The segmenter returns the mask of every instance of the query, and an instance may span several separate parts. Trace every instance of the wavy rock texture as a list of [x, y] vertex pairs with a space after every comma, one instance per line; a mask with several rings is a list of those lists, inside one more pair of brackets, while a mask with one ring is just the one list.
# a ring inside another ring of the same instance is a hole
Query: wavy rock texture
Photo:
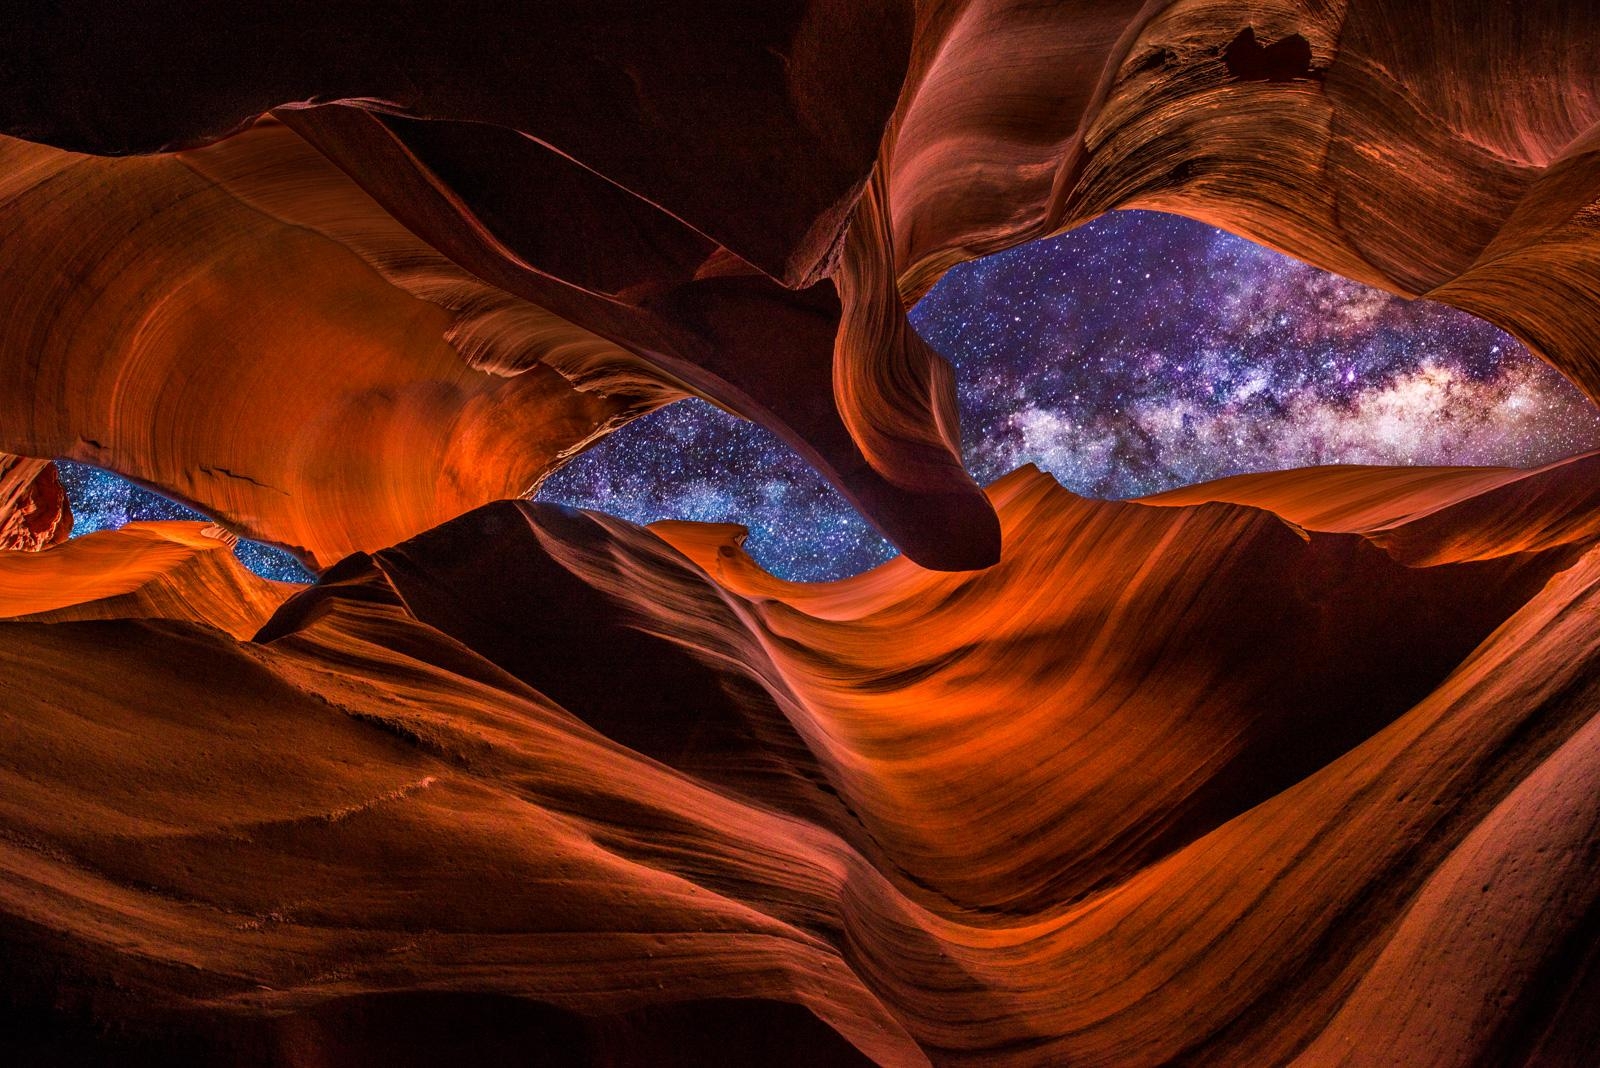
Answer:
[[[148, 524], [0, 560], [0, 975], [0, 1050], [17, 1063], [349, 1065], [423, 1063], [824, 1064], [1586, 1064], [1600, 1045], [1599, 554], [1595, 456], [1534, 472], [1340, 469], [1248, 477], [1135, 503], [1088, 502], [1025, 470], [982, 492], [961, 467], [950, 369], [908, 328], [903, 309], [952, 265], [1130, 205], [1189, 213], [1390, 291], [1444, 300], [1504, 325], [1598, 399], [1600, 7], [1551, 1], [1333, 0], [611, 2], [219, 5], [188, 0], [62, 0], [6, 21], [0, 80], [0, 447], [28, 460], [5, 466], [6, 543], [38, 548], [66, 534], [42, 459], [62, 454], [130, 474], [326, 572], [302, 593], [255, 580], [199, 525]], [[771, 427], [831, 478], [910, 558], [824, 587], [780, 583], [740, 553], [737, 528], [657, 527], [506, 501], [627, 418], [691, 392]]]
[[[335, 381], [379, 406], [378, 425], [326, 410], [328, 388], [302, 401], [370, 452], [392, 431], [452, 473], [436, 501], [427, 485], [385, 491], [385, 478], [416, 478], [425, 465], [355, 464], [326, 486], [320, 463], [284, 463], [285, 426], [211, 443], [213, 428], [181, 429], [159, 445], [107, 440], [98, 461], [200, 502], [240, 531], [288, 545], [322, 566], [351, 548], [373, 548], [531, 481], [614, 421], [682, 391], [696, 392], [783, 435], [914, 559], [937, 569], [986, 566], [999, 552], [994, 516], [959, 462], [950, 369], [909, 330], [902, 310], [952, 264], [1066, 228], [1114, 207], [1151, 207], [1194, 215], [1373, 285], [1456, 304], [1510, 329], [1597, 399], [1600, 375], [1589, 341], [1600, 326], [1597, 236], [1600, 8], [1557, 1], [1303, 0], [1035, 3], [1012, 0], [804, 0], [770, 5], [554, 3], [280, 5], [271, 19], [210, 4], [70, 0], [14, 24], [0, 63], [0, 130], [33, 141], [102, 154], [170, 152], [218, 142], [183, 162], [296, 231], [263, 263], [236, 252], [207, 271], [215, 302], [245, 299], [280, 335], [261, 339], [290, 382]], [[39, 165], [76, 171], [82, 199], [7, 256], [78, 230], [115, 190], [141, 219], [185, 196], [196, 175], [166, 175], [160, 163], [72, 164], [53, 156]], [[545, 366], [542, 345], [583, 349], [582, 364], [633, 399], [583, 404], [554, 381], [463, 385], [442, 366], [496, 349], [495, 368]], [[337, 337], [305, 338], [293, 308], [354, 315], [325, 276], [352, 251], [423, 304], [390, 293], [385, 323], [327, 324]], [[251, 168], [315, 169], [293, 139], [235, 149], [227, 138], [271, 110], [372, 197], [263, 184]], [[486, 393], [519, 447], [460, 458], [439, 420], [484, 431], [474, 403]], [[197, 485], [206, 466], [242, 473], [308, 502], [286, 523], [245, 489]], [[135, 335], [166, 287], [153, 284], [86, 318], [111, 336]], [[9, 276], [0, 297], [24, 307], [88, 268], [52, 262]], [[159, 304], [162, 331], [242, 332], [182, 300]], [[125, 341], [77, 358], [107, 382], [144, 367]], [[73, 446], [84, 430], [62, 425], [5, 443], [26, 455]], [[371, 385], [360, 369], [401, 352], [425, 364]], [[180, 240], [233, 209], [197, 207], [203, 218], [172, 222]], [[211, 369], [188, 407], [223, 406]], [[464, 307], [478, 299], [494, 307], [492, 328]], [[59, 382], [49, 346], [39, 360], [43, 382]], [[418, 377], [434, 386], [424, 403], [403, 392]]]
[[215, 525], [189, 522], [132, 522], [114, 531], [100, 531], [35, 553], [0, 552], [0, 620], [55, 622], [74, 620], [160, 618], [206, 623], [241, 639], [249, 638], [299, 586], [263, 579], [247, 570], [231, 553], [238, 539]]
[[53, 463], [0, 453], [0, 550], [36, 551], [65, 540], [70, 536], [73, 520], [70, 505]]
[[1600, 454], [1591, 453], [1532, 471], [1489, 468], [1385, 468], [1352, 466], [1319, 469], [1316, 478], [1299, 471], [1245, 475], [1175, 490], [1146, 499], [1144, 503], [1178, 505], [1223, 501], [1267, 509], [1307, 529], [1365, 534], [1397, 560], [1410, 566], [1484, 560], [1587, 544], [1592, 534], [1592, 517], [1600, 503]]
[[[1007, 1064], [1580, 1063], [1596, 1041], [1600, 656], [1592, 623], [1600, 598], [1600, 518], [1587, 459], [1466, 489], [1459, 469], [1397, 474], [1397, 520], [1369, 530], [1382, 507], [1341, 469], [1303, 471], [1214, 486], [1218, 496], [1349, 499], [1313, 529], [1248, 503], [1145, 504], [1084, 501], [1027, 468], [991, 488], [1006, 540], [1002, 564], [980, 574], [941, 575], [900, 560], [834, 585], [782, 584], [742, 555], [736, 528], [671, 524], [649, 531], [606, 517], [518, 501], [490, 505], [385, 551], [350, 556], [242, 643], [185, 617], [0, 625], [8, 679], [0, 722], [0, 925], [12, 1049], [32, 1056], [117, 1053], [153, 1063], [521, 1063], [534, 1048], [551, 1063]], [[1484, 533], [1508, 526], [1553, 532], [1509, 553], [1482, 552]]]
[[453, 267], [394, 223], [348, 180], [280, 126], [269, 123], [193, 158], [104, 160], [13, 141], [0, 142], [0, 258], [27, 267], [7, 272], [0, 354], [0, 440], [21, 455], [64, 456], [122, 472], [206, 511], [237, 530], [286, 546], [313, 567], [325, 567], [352, 551], [382, 547], [493, 498], [518, 495], [640, 400], [638, 394], [579, 392], [540, 358], [582, 362], [605, 345], [580, 329], [512, 303]]

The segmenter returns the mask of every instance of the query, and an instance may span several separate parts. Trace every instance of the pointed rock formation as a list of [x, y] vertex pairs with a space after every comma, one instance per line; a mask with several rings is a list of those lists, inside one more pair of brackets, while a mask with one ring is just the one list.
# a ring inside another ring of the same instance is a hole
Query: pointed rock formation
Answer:
[[0, 551], [36, 551], [66, 540], [70, 535], [73, 519], [70, 505], [53, 463], [0, 453]]
[[116, 530], [95, 532], [36, 553], [0, 553], [0, 620], [57, 622], [73, 620], [159, 618], [207, 623], [242, 639], [250, 636], [299, 586], [264, 579], [247, 570], [231, 552], [238, 539], [214, 525], [189, 522], [132, 522]]

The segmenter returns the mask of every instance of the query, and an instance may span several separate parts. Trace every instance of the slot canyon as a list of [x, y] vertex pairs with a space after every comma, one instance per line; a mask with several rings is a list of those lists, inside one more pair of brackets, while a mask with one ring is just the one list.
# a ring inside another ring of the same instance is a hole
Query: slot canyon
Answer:
[[211, 4], [187, 0], [61, 0], [12, 14], [0, 69], [0, 1062], [52, 1066], [714, 1066], [1595, 1065], [1600, 1039], [1600, 8], [1577, 0], [596, 0]]

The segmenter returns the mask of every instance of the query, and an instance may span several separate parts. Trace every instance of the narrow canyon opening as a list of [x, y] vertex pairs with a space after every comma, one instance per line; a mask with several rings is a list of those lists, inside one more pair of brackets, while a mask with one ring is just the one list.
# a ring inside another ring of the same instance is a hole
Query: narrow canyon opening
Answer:
[[[73, 515], [72, 538], [117, 528], [129, 522], [172, 520], [206, 520], [212, 517], [112, 473], [89, 465], [58, 458], [56, 463]], [[288, 582], [312, 582], [315, 576], [291, 554], [275, 546], [240, 538], [233, 552], [248, 569], [265, 578]]]
[[0, 58], [0, 618], [0, 1064], [495, 1065], [986, 1065], [1589, 1064], [1600, 1045], [1600, 138], [1600, 5], [1573, 3], [779, 3], [290, 5], [267, 20], [239, 4], [32, 4]]
[[[966, 466], [985, 485], [1030, 462], [1082, 496], [1125, 500], [1240, 473], [1332, 464], [1536, 466], [1600, 447], [1600, 413], [1573, 385], [1502, 330], [1467, 313], [1429, 301], [1410, 301], [1335, 275], [1194, 220], [1151, 211], [1118, 211], [1069, 232], [954, 267], [909, 315], [917, 332], [957, 368]], [[792, 580], [823, 581], [861, 572], [896, 552], [794, 453], [768, 431], [693, 399], [656, 412], [614, 434], [545, 480], [539, 499], [604, 511], [641, 523], [671, 518], [744, 524], [752, 529], [745, 548], [769, 571]]]
[[[1600, 412], [1569, 382], [1501, 329], [1459, 310], [1426, 300], [1410, 301], [1332, 274], [1195, 220], [1156, 211], [1115, 211], [1057, 237], [1034, 242], [953, 268], [911, 311], [913, 327], [957, 368], [966, 465], [984, 485], [1030, 462], [1082, 496], [1125, 500], [1241, 473], [1335, 464], [1533, 467], [1600, 447]], [[896, 555], [840, 494], [770, 431], [692, 398], [638, 419], [574, 459], [543, 482], [537, 499], [601, 511], [643, 524], [669, 518], [749, 526], [748, 552], [772, 574], [795, 581], [825, 581], [859, 573]], [[205, 518], [195, 511], [107, 472], [63, 461], [62, 474], [75, 513], [74, 537], [134, 520]], [[236, 553], [257, 574], [284, 581], [309, 581], [310, 573], [287, 552], [243, 540]]]

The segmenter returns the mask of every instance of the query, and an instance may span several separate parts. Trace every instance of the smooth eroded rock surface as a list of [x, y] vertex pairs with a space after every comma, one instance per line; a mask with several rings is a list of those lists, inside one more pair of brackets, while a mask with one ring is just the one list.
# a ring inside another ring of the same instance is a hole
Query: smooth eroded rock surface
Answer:
[[[230, 639], [185, 607], [167, 618], [73, 618], [0, 624], [8, 687], [0, 704], [0, 927], [12, 1048], [55, 1055], [78, 1049], [159, 1063], [446, 1064], [466, 1048], [481, 1064], [522, 1063], [532, 1042], [555, 1063], [1161, 1064], [1180, 1058], [1235, 1064], [1368, 1062], [1375, 1041], [1405, 1063], [1580, 1062], [1594, 1017], [1595, 720], [1600, 692], [1592, 619], [1600, 593], [1600, 502], [1573, 506], [1590, 466], [1581, 460], [1463, 492], [1459, 470], [1415, 470], [1397, 481], [1407, 519], [1367, 530], [1371, 494], [1311, 529], [1253, 504], [1120, 504], [1080, 499], [1028, 468], [992, 488], [1006, 543], [1002, 563], [977, 575], [942, 575], [901, 560], [833, 585], [788, 585], [762, 572], [738, 549], [739, 528], [667, 524], [652, 532], [607, 517], [518, 501], [492, 504], [387, 550], [352, 556], [281, 606], [252, 641]], [[1474, 545], [1509, 515], [1557, 531], [1535, 548], [1409, 557], [1413, 527], [1431, 544]], [[1347, 493], [1347, 470], [1296, 472], [1300, 492]], [[1292, 476], [1261, 476], [1260, 496], [1284, 495]]]
[[69, 454], [135, 476], [206, 508], [239, 532], [286, 546], [317, 566], [416, 533], [480, 503], [523, 490], [601, 433], [667, 399], [693, 392], [769, 427], [805, 456], [911, 557], [940, 570], [988, 566], [999, 554], [995, 516], [961, 464], [951, 369], [910, 330], [903, 311], [952, 264], [1063, 230], [1116, 207], [1156, 208], [1195, 216], [1375, 286], [1460, 306], [1512, 331], [1593, 397], [1600, 397], [1596, 291], [1600, 10], [1585, 4], [1383, 0], [1042, 4], [997, 0], [663, 4], [288, 5], [272, 16], [210, 6], [72, 0], [18, 22], [0, 65], [0, 132], [77, 153], [170, 155], [107, 161], [7, 141], [0, 254], [16, 265], [0, 286], [5, 366], [28, 371], [0, 392], [1, 445], [25, 455]]

